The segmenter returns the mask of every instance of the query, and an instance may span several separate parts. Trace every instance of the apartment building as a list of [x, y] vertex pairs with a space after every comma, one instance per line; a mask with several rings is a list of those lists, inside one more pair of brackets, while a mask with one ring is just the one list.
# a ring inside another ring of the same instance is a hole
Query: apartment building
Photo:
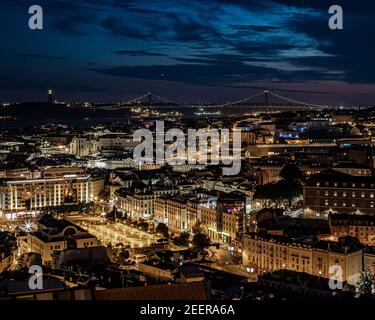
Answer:
[[231, 193], [218, 193], [218, 196], [215, 202], [208, 206], [201, 207], [198, 218], [203, 229], [212, 240], [239, 245], [244, 229], [244, 221], [246, 197], [245, 195], [239, 192], [233, 192]]
[[25, 213], [34, 214], [38, 213], [44, 208], [52, 206], [57, 206], [74, 203], [87, 203], [94, 200], [94, 197], [98, 195], [104, 188], [104, 180], [101, 178], [93, 178], [80, 168], [59, 167], [47, 169], [42, 173], [42, 177], [38, 179], [4, 179], [0, 181], [0, 214], [7, 218], [16, 217]]
[[246, 197], [243, 193], [237, 192], [232, 192], [230, 193], [220, 193], [217, 202], [217, 208], [216, 206], [217, 214], [216, 229], [219, 235], [223, 242], [228, 243], [233, 243], [237, 241], [239, 242], [241, 239], [245, 229], [245, 217]]
[[307, 273], [313, 275], [328, 278], [334, 273], [329, 268], [337, 265], [342, 268], [342, 272], [343, 280], [353, 285], [358, 281], [359, 275], [363, 268], [362, 259], [362, 251], [357, 247], [346, 243], [322, 241], [312, 241], [308, 238], [297, 241], [282, 236], [270, 235], [268, 234], [262, 235], [255, 233], [250, 233], [243, 236], [243, 266], [252, 268], [259, 273], [266, 272], [272, 272], [281, 269]]
[[354, 176], [339, 172], [330, 169], [321, 172], [312, 176], [303, 187], [304, 207], [304, 212], [306, 216], [312, 217], [316, 216], [327, 217], [329, 213], [340, 213], [375, 214], [375, 176]]
[[210, 197], [202, 197], [192, 198], [188, 199], [187, 203], [188, 223], [188, 229], [189, 233], [194, 233], [194, 228], [199, 224], [203, 226], [209, 226], [205, 224], [203, 210], [207, 209], [215, 211], [215, 222], [216, 220], [216, 207], [217, 197]]
[[158, 223], [164, 223], [168, 226], [169, 230], [175, 233], [180, 233], [188, 230], [188, 221], [187, 198], [179, 196], [164, 195], [159, 197], [155, 199], [155, 221]]
[[345, 236], [349, 235], [357, 238], [362, 244], [374, 246], [375, 244], [375, 216], [371, 215], [359, 215], [347, 214], [344, 213], [340, 214], [329, 214], [329, 218], [328, 218], [332, 236], [336, 239]]
[[136, 220], [142, 219], [147, 220], [154, 219], [155, 208], [154, 210], [155, 203], [155, 199], [163, 195], [171, 195], [175, 194], [179, 191], [174, 188], [156, 188], [133, 191], [132, 192], [127, 189], [123, 188], [118, 188], [114, 193], [114, 197], [117, 209], [129, 218]]

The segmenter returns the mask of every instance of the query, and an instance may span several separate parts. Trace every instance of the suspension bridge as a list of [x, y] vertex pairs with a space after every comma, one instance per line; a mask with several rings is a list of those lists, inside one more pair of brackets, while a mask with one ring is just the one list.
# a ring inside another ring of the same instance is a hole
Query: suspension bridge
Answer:
[[150, 91], [130, 100], [112, 105], [108, 106], [100, 106], [96, 108], [101, 109], [116, 110], [137, 107], [143, 108], [149, 107], [172, 108], [180, 107], [187, 108], [214, 108], [218, 109], [232, 106], [237, 107], [243, 107], [247, 108], [251, 107], [276, 108], [281, 109], [285, 108], [294, 109], [318, 109], [331, 108], [333, 106], [316, 104], [286, 97], [269, 90], [264, 90], [249, 96], [238, 100], [219, 103], [211, 103], [207, 102], [199, 103], [192, 103], [180, 101], [176, 101], [162, 96], [154, 92]]

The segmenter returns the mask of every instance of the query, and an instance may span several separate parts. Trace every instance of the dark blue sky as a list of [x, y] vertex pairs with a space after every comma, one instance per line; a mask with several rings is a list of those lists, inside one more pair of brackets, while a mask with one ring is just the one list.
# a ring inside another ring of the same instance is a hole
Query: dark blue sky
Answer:
[[[159, 0], [142, 1], [98, 0], [2, 0], [0, 16], [2, 22], [1, 41], [0, 101], [35, 100], [45, 100], [47, 88], [53, 88], [59, 100], [109, 101], [125, 100], [151, 90], [176, 100], [201, 101], [221, 101], [244, 97], [268, 87], [290, 98], [299, 98], [314, 103], [357, 104], [373, 104], [375, 96], [375, 74], [374, 70], [375, 44], [375, 3], [368, 1], [313, 0], [309, 1], [203, 0], [199, 1]], [[44, 11], [44, 30], [31, 31], [28, 27], [28, 7], [33, 4], [40, 4]], [[332, 30], [328, 29], [329, 5], [341, 4], [344, 11], [344, 30]]]

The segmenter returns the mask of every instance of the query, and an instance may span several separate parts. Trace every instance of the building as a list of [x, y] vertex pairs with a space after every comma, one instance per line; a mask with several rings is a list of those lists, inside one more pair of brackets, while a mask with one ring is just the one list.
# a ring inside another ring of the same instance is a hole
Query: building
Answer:
[[359, 274], [363, 269], [362, 261], [363, 255], [359, 246], [346, 243], [322, 241], [312, 241], [308, 238], [298, 241], [290, 239], [286, 237], [266, 234], [262, 235], [255, 233], [250, 233], [243, 236], [243, 249], [242, 254], [244, 266], [258, 271], [258, 273], [271, 272], [282, 269], [310, 274], [316, 276], [328, 278], [334, 274], [330, 268], [339, 265], [342, 269], [342, 281], [354, 285], [358, 280]]
[[[205, 301], [211, 300], [211, 295], [210, 288], [206, 281], [189, 282], [166, 284], [162, 284], [122, 288], [116, 288], [96, 290], [93, 288], [82, 288], [78, 287], [72, 288], [57, 288], [51, 289], [49, 288], [41, 290], [30, 290], [29, 288], [23, 292], [11, 293], [11, 297], [16, 300], [65, 300], [76, 300], [74, 301], [91, 300], [95, 301], [104, 300], [141, 300], [145, 301], [156, 300], [169, 300], [173, 301], [178, 300]], [[48, 285], [51, 281], [45, 281]], [[8, 300], [9, 296], [4, 298]]]
[[54, 218], [49, 214], [44, 214], [38, 221], [38, 231], [29, 233], [27, 237], [26, 244], [28, 251], [40, 254], [42, 259], [43, 264], [49, 264], [52, 260], [52, 256], [54, 252], [62, 251], [66, 249], [77, 249], [81, 248], [94, 247], [98, 246], [98, 240], [84, 229], [74, 224], [67, 220], [58, 220]]
[[367, 166], [367, 165], [355, 163], [340, 163], [331, 168], [336, 171], [355, 176], [371, 176], [372, 174], [372, 169]]
[[143, 219], [148, 220], [152, 218], [154, 213], [154, 201], [155, 195], [151, 192], [147, 192], [131, 194], [127, 194], [126, 196], [119, 195], [117, 191], [117, 198], [118, 208], [125, 213], [127, 217], [136, 220]]
[[375, 245], [375, 216], [371, 215], [359, 215], [347, 214], [344, 213], [340, 214], [329, 214], [329, 224], [331, 231], [332, 236], [337, 239], [344, 236], [352, 236], [357, 238], [362, 244], [369, 245]]
[[197, 197], [195, 198], [189, 198], [187, 202], [188, 225], [188, 232], [192, 234], [194, 233], [195, 229], [198, 225], [207, 226], [203, 220], [202, 217], [203, 219], [202, 213], [204, 209], [211, 209], [215, 211], [216, 213], [216, 204], [217, 198], [215, 197]]
[[162, 195], [172, 195], [177, 193], [177, 189], [173, 188], [152, 188], [141, 190], [135, 190], [131, 192], [129, 190], [119, 187], [114, 193], [114, 197], [117, 209], [129, 218], [136, 220], [142, 219], [145, 220], [150, 220], [154, 218], [154, 213], [155, 211], [154, 207], [156, 198]]
[[0, 273], [1, 273], [10, 268], [15, 258], [17, 250], [17, 241], [15, 237], [9, 233], [0, 231]]
[[87, 203], [94, 200], [94, 191], [100, 193], [101, 187], [96, 184], [101, 184], [99, 177], [94, 179], [83, 170], [79, 168], [61, 167], [57, 168], [51, 168], [44, 171], [40, 179], [21, 179], [14, 180], [6, 179], [2, 179], [0, 183], [0, 211], [4, 217], [9, 218], [24, 214], [35, 214], [40, 212], [43, 208], [68, 204]]
[[207, 205], [201, 207], [199, 211], [198, 220], [205, 233], [209, 236], [211, 240], [218, 241], [225, 243], [230, 243], [236, 245], [240, 244], [244, 229], [244, 225], [246, 196], [239, 192], [224, 193], [220, 192], [214, 202], [213, 200]]
[[41, 171], [37, 169], [31, 169], [25, 166], [15, 167], [8, 167], [10, 166], [0, 169], [0, 177], [6, 179], [14, 180], [21, 179], [36, 179], [41, 177]]
[[159, 197], [155, 199], [155, 221], [158, 223], [165, 223], [168, 227], [170, 229], [168, 230], [178, 234], [185, 231], [188, 231], [189, 226], [188, 222], [187, 199], [186, 197], [165, 195]]
[[241, 241], [245, 228], [245, 223], [246, 219], [245, 214], [246, 196], [239, 192], [232, 192], [230, 193], [220, 193], [217, 202], [217, 208], [216, 206], [217, 214], [216, 229], [218, 233], [220, 238], [226, 243], [233, 243], [237, 241]]
[[70, 147], [69, 149], [71, 154], [81, 157], [89, 156], [97, 153], [98, 151], [98, 147], [97, 142], [96, 140], [91, 138], [92, 137], [74, 137], [70, 143]]
[[98, 136], [98, 137], [90, 135], [81, 136], [77, 136], [73, 138], [70, 144], [70, 153], [76, 155], [80, 157], [88, 156], [97, 154], [110, 155], [114, 154], [118, 151], [131, 150], [139, 143], [135, 141], [134, 142], [132, 137], [124, 134], [117, 133], [115, 134], [109, 134]]
[[216, 207], [214, 208], [202, 208], [200, 214], [200, 219], [202, 227], [205, 232], [209, 237], [210, 239], [214, 241], [219, 240], [219, 235], [217, 229], [217, 212]]
[[374, 276], [375, 274], [375, 252], [374, 247], [370, 247], [365, 250], [363, 255], [364, 263], [364, 270], [368, 272], [371, 272]]
[[341, 124], [352, 124], [353, 122], [353, 116], [349, 114], [334, 114], [332, 118], [332, 125]]
[[303, 187], [304, 209], [305, 215], [311, 217], [318, 216], [327, 218], [329, 213], [340, 213], [344, 212], [362, 214], [375, 214], [375, 176], [354, 176], [332, 170], [326, 170], [311, 176]]

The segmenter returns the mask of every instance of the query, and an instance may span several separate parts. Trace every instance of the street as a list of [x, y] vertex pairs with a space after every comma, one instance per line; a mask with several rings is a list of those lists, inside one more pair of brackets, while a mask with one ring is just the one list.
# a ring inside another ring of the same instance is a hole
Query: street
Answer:
[[228, 249], [227, 247], [222, 247], [218, 249], [212, 246], [207, 249], [209, 253], [209, 258], [213, 263], [211, 267], [231, 273], [246, 277], [250, 275], [240, 268], [243, 266], [236, 261], [234, 261], [239, 259], [238, 255], [234, 257], [232, 253]]
[[69, 220], [80, 225], [87, 230], [101, 241], [102, 245], [107, 245], [110, 243], [114, 246], [119, 243], [121, 243], [126, 246], [130, 246], [132, 248], [136, 248], [149, 247], [153, 242], [157, 240], [156, 236], [147, 232], [143, 231], [137, 229], [123, 224], [118, 222], [114, 223], [110, 223], [102, 220], [98, 217], [94, 217], [92, 216], [88, 217], [84, 216], [74, 216], [66, 218]]

